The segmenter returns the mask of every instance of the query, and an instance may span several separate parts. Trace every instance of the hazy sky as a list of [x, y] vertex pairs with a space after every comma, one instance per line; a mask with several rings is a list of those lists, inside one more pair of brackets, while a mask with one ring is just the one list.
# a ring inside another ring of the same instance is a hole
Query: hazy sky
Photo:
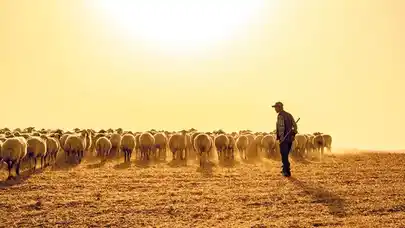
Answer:
[[[332, 134], [336, 147], [405, 149], [405, 96], [401, 90], [405, 84], [405, 0], [268, 0], [258, 9], [260, 1], [244, 0], [237, 7], [235, 1], [217, 1], [217, 8], [196, 0], [192, 12], [186, 13], [187, 7], [183, 7], [183, 19], [171, 20], [164, 7], [152, 14], [149, 5], [149, 11], [126, 7], [119, 8], [119, 1], [109, 8], [101, 5], [107, 1], [51, 0], [1, 0], [0, 8], [0, 81], [2, 100], [0, 126], [14, 127], [63, 128], [83, 127], [90, 128], [121, 128], [134, 130], [161, 129], [176, 130], [193, 127], [203, 131], [221, 128], [227, 131], [246, 129], [257, 131], [270, 131], [275, 128], [276, 114], [269, 106], [276, 101], [283, 101], [287, 110], [300, 119], [299, 127], [301, 132], [321, 131]], [[254, 17], [237, 17], [248, 13], [240, 11], [250, 2], [255, 5]], [[137, 14], [142, 11], [142, 18], [118, 12], [124, 8]], [[206, 11], [197, 11], [200, 6]]]

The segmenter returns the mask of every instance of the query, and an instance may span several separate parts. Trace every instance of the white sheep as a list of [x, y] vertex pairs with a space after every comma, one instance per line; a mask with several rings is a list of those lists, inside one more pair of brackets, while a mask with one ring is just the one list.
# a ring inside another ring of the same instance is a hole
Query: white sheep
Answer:
[[307, 144], [307, 137], [303, 134], [297, 134], [295, 137], [291, 151], [292, 151], [298, 156], [304, 156], [305, 151]]
[[249, 144], [249, 140], [247, 136], [243, 135], [241, 135], [237, 138], [236, 142], [236, 146], [239, 152], [241, 158], [243, 159], [247, 159], [247, 149]]
[[328, 151], [329, 152], [333, 152], [331, 151], [332, 143], [332, 139], [331, 135], [327, 134], [322, 134], [323, 139], [324, 141], [324, 145]]
[[163, 160], [166, 160], [166, 152], [167, 148], [168, 140], [166, 136], [163, 132], [159, 132], [161, 133], [156, 133], [154, 136], [155, 140], [155, 144], [154, 148], [156, 155], [156, 156], [160, 161], [160, 159], [163, 155]]
[[256, 135], [254, 139], [255, 143], [257, 146], [257, 150], [258, 154], [257, 155], [259, 155], [259, 154], [262, 155], [263, 148], [262, 143], [261, 143], [264, 136], [265, 135], [259, 134], [257, 135]]
[[139, 139], [140, 143], [141, 159], [142, 160], [147, 159], [145, 160], [149, 160], [155, 143], [155, 140], [152, 134], [148, 132], [145, 132], [141, 134]]
[[277, 149], [276, 140], [275, 136], [271, 134], [269, 134], [264, 136], [263, 137], [261, 143], [262, 146], [266, 152], [267, 157], [270, 158], [277, 155], [276, 153]]
[[46, 162], [50, 163], [54, 163], [56, 162], [56, 158], [60, 148], [59, 140], [53, 137], [47, 137], [46, 140], [46, 147], [47, 151], [46, 156], [48, 161]]
[[208, 161], [209, 154], [212, 150], [213, 145], [212, 144], [212, 140], [210, 136], [202, 133], [202, 134], [197, 135], [194, 140], [194, 148], [196, 149], [197, 153], [199, 156], [200, 163], [200, 167], [203, 167]]
[[87, 130], [83, 130], [86, 132], [85, 142], [86, 140], [86, 145], [85, 152], [91, 154], [92, 150], [91, 152], [92, 142], [92, 135], [91, 131]]
[[110, 153], [114, 154], [116, 157], [120, 157], [119, 156], [121, 145], [121, 135], [117, 133], [111, 133], [113, 134], [109, 135], [109, 138], [112, 145], [112, 149], [111, 149]]
[[[27, 140], [27, 157], [29, 160], [29, 162], [31, 169], [35, 170], [37, 165], [37, 159], [40, 158], [41, 165], [39, 166], [44, 169], [45, 163], [45, 159], [47, 151], [46, 142], [43, 137], [33, 136]], [[34, 161], [34, 163], [32, 166], [32, 161]]]
[[123, 151], [124, 155], [124, 161], [126, 162], [130, 162], [131, 156], [133, 151], [134, 151], [136, 144], [135, 136], [134, 136], [131, 134], [127, 133], [122, 136], [120, 146], [121, 144], [121, 150]]
[[314, 147], [314, 152], [319, 153], [320, 155], [320, 160], [324, 159], [323, 158], [324, 150], [324, 140], [321, 134], [319, 133], [314, 133], [313, 143]]
[[229, 142], [228, 147], [226, 151], [227, 155], [225, 156], [232, 160], [234, 160], [235, 156], [236, 141], [234, 136], [233, 136], [229, 134], [227, 135]]
[[194, 147], [194, 140], [197, 135], [201, 133], [197, 132], [193, 132], [188, 134], [187, 135], [187, 149], [189, 156], [190, 159], [192, 160], [196, 160], [197, 158], [197, 152], [195, 148]]
[[61, 136], [59, 142], [60, 140], [60, 144], [61, 148], [65, 148], [64, 147], [66, 140], [68, 137], [69, 135], [70, 137], [71, 133], [66, 133]]
[[229, 145], [229, 138], [224, 134], [220, 134], [214, 138], [214, 144], [217, 151], [219, 160], [223, 161], [225, 159], [229, 159], [229, 157], [227, 157], [228, 153], [227, 152]]
[[83, 133], [77, 134], [77, 133], [69, 135], [66, 139], [65, 143], [63, 147], [65, 154], [66, 158], [69, 158], [74, 157], [80, 163], [84, 155], [84, 152], [86, 148], [86, 136], [87, 132], [83, 131], [81, 132]]
[[141, 157], [140, 144], [140, 139], [139, 141], [141, 133], [136, 133], [135, 136], [136, 145], [135, 149], [137, 156], [135, 157], [139, 158]]
[[103, 136], [98, 135], [101, 136], [97, 138], [95, 145], [95, 149], [98, 157], [101, 157], [102, 162], [105, 162], [106, 158], [108, 157], [112, 147], [111, 141], [110, 141], [107, 137]]
[[[172, 153], [172, 160], [186, 160], [187, 158], [187, 151], [186, 153], [187, 145], [187, 138], [184, 130], [181, 133], [177, 133], [170, 136], [168, 144], [169, 144], [169, 148]], [[184, 157], [183, 155], [184, 152]]]
[[2, 143], [0, 152], [0, 156], [5, 163], [7, 164], [8, 168], [9, 176], [8, 174], [8, 179], [12, 179], [11, 170], [15, 164], [15, 168], [16, 176], [20, 176], [20, 164], [22, 160], [26, 156], [27, 152], [27, 147], [25, 139], [18, 137], [14, 137], [12, 138], [8, 138]]
[[306, 155], [308, 155], [312, 154], [312, 153], [315, 148], [313, 142], [314, 135], [310, 134], [305, 134], [305, 135], [307, 139], [306, 151]]

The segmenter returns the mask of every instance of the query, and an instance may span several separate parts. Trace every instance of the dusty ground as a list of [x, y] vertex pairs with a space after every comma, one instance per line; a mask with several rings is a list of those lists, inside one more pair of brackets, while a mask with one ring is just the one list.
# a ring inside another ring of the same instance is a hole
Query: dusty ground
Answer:
[[[0, 227], [69, 226], [84, 227], [88, 226], [135, 227], [308, 227], [318, 226], [339, 227], [405, 227], [405, 154], [393, 154], [364, 153], [339, 155], [334, 158], [328, 157], [323, 164], [308, 164], [297, 162], [292, 163], [293, 178], [281, 178], [279, 171], [279, 162], [269, 160], [256, 164], [242, 164], [233, 168], [214, 167], [212, 174], [196, 172], [196, 166], [177, 168], [163, 163], [149, 168], [138, 167], [133, 164], [128, 168], [115, 161], [107, 163], [102, 167], [86, 162], [75, 168], [54, 170], [50, 168], [17, 181], [0, 183]], [[2, 181], [6, 176], [5, 172], [0, 177]]]

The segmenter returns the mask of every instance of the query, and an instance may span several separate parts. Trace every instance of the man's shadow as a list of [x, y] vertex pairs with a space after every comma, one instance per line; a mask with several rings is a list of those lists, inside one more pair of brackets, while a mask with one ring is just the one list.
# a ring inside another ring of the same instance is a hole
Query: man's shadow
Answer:
[[320, 203], [322, 203], [328, 206], [330, 213], [331, 214], [335, 216], [341, 217], [345, 217], [347, 214], [345, 208], [344, 201], [338, 196], [320, 187], [316, 187], [315, 184], [308, 184], [293, 177], [289, 177], [288, 179], [295, 185], [299, 187], [305, 192], [311, 196], [315, 202]]

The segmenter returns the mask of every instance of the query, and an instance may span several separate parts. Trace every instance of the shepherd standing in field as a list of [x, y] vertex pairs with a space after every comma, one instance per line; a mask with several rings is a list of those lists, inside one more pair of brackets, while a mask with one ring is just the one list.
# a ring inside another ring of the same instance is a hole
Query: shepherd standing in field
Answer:
[[284, 110], [282, 102], [277, 102], [272, 106], [278, 114], [276, 127], [276, 131], [277, 139], [280, 143], [280, 149], [282, 164], [282, 175], [286, 177], [291, 177], [290, 165], [288, 156], [291, 149], [294, 138], [297, 133], [297, 126], [295, 121], [292, 115]]

